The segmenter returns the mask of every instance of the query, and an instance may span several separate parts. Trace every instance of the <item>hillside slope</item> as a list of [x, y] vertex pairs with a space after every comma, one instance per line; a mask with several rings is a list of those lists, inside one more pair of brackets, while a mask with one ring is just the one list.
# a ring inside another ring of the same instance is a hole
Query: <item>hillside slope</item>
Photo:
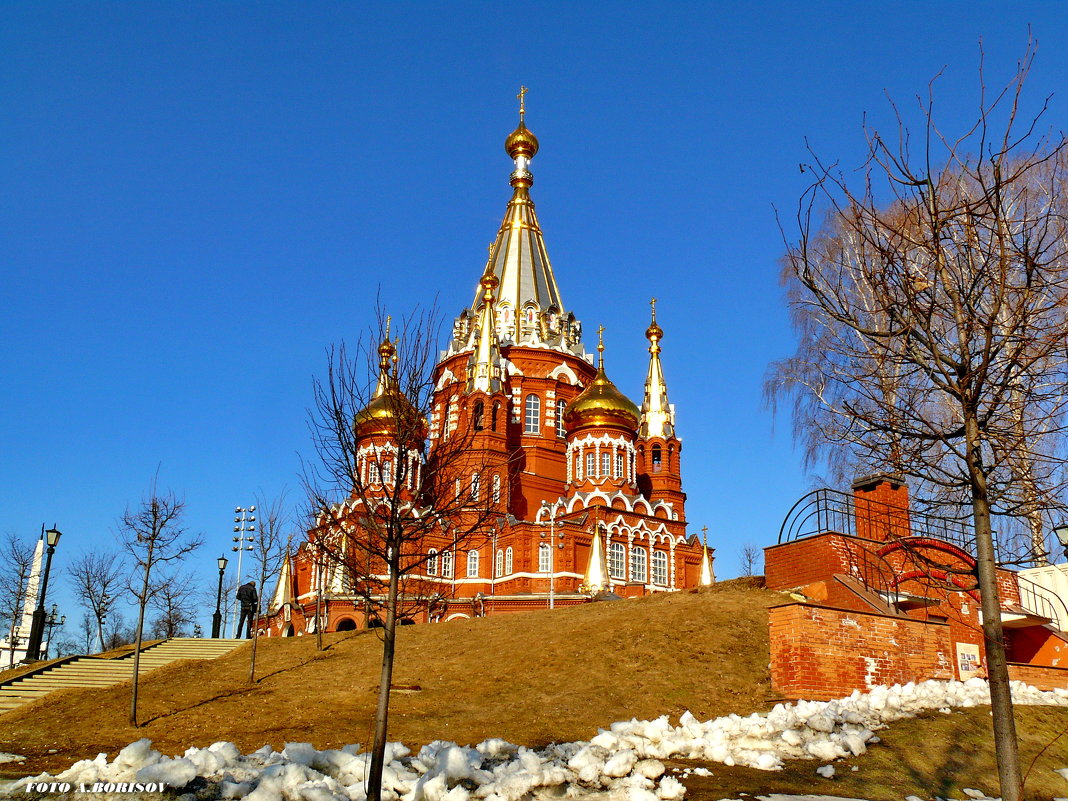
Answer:
[[[415, 746], [440, 738], [470, 744], [495, 735], [528, 746], [587, 738], [616, 720], [676, 715], [689, 708], [699, 719], [766, 708], [769, 695], [766, 607], [783, 597], [737, 581], [704, 590], [512, 616], [404, 628], [400, 631], [394, 685], [418, 685], [418, 692], [394, 693], [389, 737]], [[94, 691], [63, 691], [0, 717], [0, 749], [29, 756], [23, 771], [60, 768], [77, 759], [113, 752], [139, 737], [149, 737], [164, 754], [228, 739], [244, 750], [305, 740], [321, 748], [369, 741], [381, 647], [374, 630], [326, 636], [327, 649], [316, 653], [314, 637], [259, 640], [257, 685], [247, 685], [248, 647], [220, 659], [166, 666], [142, 681], [139, 729], [128, 726], [129, 684]]]

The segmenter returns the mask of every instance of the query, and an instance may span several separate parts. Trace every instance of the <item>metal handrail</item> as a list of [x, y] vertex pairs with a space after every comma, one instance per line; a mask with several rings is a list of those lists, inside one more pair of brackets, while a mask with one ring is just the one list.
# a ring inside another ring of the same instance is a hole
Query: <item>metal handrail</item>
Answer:
[[1068, 630], [1068, 606], [1060, 596], [1055, 592], [1016, 574], [1020, 597], [1020, 606], [1031, 614], [1048, 619], [1060, 630]]
[[[864, 510], [858, 526], [857, 500], [853, 494], [825, 488], [810, 492], [797, 501], [788, 513], [780, 529], [778, 543], [782, 543], [830, 532], [866, 539], [890, 540], [908, 536], [928, 537], [951, 544], [974, 556], [976, 552], [974, 535], [971, 525], [961, 520], [925, 513], [875, 500], [861, 499]], [[995, 537], [994, 547], [997, 561], [1001, 563], [1000, 549]]]

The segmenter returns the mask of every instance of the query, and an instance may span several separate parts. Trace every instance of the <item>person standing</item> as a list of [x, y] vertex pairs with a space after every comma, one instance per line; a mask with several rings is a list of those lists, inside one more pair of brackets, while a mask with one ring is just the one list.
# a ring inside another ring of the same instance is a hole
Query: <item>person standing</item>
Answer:
[[237, 596], [240, 606], [240, 616], [236, 636], [241, 638], [242, 625], [246, 625], [246, 638], [252, 638], [251, 628], [254, 622], [255, 612], [258, 605], [258, 594], [254, 582], [250, 581], [238, 587]]

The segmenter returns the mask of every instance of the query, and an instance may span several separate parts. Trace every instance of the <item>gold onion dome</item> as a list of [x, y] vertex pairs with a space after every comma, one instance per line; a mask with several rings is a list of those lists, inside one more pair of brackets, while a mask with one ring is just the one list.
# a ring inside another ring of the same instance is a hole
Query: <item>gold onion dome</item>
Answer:
[[371, 401], [355, 415], [353, 426], [357, 439], [377, 434], [418, 441], [424, 440], [427, 427], [426, 422], [404, 394], [400, 391], [395, 376], [389, 371], [396, 360], [396, 346], [389, 340], [387, 327], [387, 334], [378, 349], [380, 371], [377, 385]]
[[641, 416], [639, 408], [628, 398], [608, 379], [604, 369], [603, 360], [603, 341], [598, 345], [598, 350], [601, 354], [599, 367], [596, 376], [587, 388], [566, 407], [563, 417], [565, 428], [569, 433], [584, 428], [598, 426], [611, 426], [633, 431], [637, 429]]
[[518, 126], [507, 138], [505, 142], [505, 150], [513, 161], [521, 156], [531, 160], [538, 151], [540, 145], [534, 134], [526, 127], [522, 119]]

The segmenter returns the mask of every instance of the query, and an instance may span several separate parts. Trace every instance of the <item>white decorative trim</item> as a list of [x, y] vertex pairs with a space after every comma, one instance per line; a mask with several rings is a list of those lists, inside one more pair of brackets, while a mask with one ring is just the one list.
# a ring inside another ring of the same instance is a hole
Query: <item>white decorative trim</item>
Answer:
[[581, 383], [577, 375], [567, 363], [562, 363], [552, 370], [546, 377], [559, 381], [562, 375], [568, 379], [568, 383], [574, 386], [581, 386]]
[[443, 372], [435, 386], [435, 392], [442, 390], [445, 387], [451, 384], [456, 383], [457, 379], [450, 369], [443, 370]]

